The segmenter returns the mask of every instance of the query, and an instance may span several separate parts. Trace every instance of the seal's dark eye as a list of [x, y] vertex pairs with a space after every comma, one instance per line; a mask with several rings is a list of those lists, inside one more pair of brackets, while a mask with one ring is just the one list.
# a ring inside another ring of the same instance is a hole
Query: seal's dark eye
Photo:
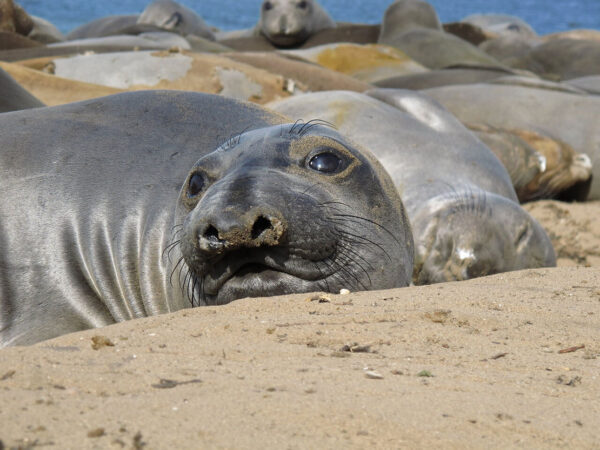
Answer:
[[263, 9], [266, 11], [268, 11], [272, 9], [273, 7], [272, 3], [268, 1], [263, 4]]
[[312, 157], [309, 162], [309, 167], [314, 170], [325, 173], [334, 173], [340, 168], [342, 160], [336, 155], [332, 153], [327, 152], [318, 154]]
[[163, 28], [171, 29], [180, 25], [183, 21], [183, 16], [178, 12], [174, 12], [165, 24]]
[[308, 2], [304, 0], [298, 3], [297, 6], [300, 9], [306, 9], [308, 6]]
[[195, 196], [202, 191], [202, 190], [204, 186], [204, 179], [202, 175], [198, 173], [194, 173], [190, 179], [189, 184], [188, 190], [189, 196]]

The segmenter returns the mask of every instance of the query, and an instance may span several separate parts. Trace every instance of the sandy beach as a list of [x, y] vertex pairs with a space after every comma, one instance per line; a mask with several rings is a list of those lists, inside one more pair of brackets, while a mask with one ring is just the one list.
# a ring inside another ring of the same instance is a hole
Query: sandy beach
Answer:
[[236, 301], [226, 306], [198, 308], [68, 335], [30, 347], [7, 348], [1, 351], [0, 390], [0, 438], [5, 448], [241, 448], [421, 448], [433, 446], [448, 448], [597, 448], [600, 443], [595, 426], [600, 420], [600, 408], [596, 400], [600, 394], [598, 323], [598, 307], [600, 303], [599, 224], [589, 218], [598, 216], [600, 203], [573, 204], [545, 201], [526, 205], [552, 234], [561, 265], [557, 268], [517, 271], [461, 282], [344, 295], [306, 294]]

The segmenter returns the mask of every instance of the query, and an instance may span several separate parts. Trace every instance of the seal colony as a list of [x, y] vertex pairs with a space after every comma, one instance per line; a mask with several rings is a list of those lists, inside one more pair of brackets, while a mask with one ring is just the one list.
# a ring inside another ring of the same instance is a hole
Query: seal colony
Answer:
[[[122, 94], [56, 107], [39, 108], [0, 115], [0, 133], [2, 137], [0, 197], [0, 345], [27, 345], [70, 332], [197, 305], [224, 304], [240, 297], [273, 295], [296, 292], [383, 289], [409, 285], [413, 263], [412, 233], [401, 200], [386, 172], [370, 153], [359, 149], [334, 130], [317, 122], [286, 124], [286, 119], [259, 107], [218, 96], [170, 91], [152, 91]], [[36, 122], [35, 132], [24, 137], [22, 123]]]
[[[31, 17], [12, 0], [0, 0], [2, 47], [0, 61], [0, 163], [0, 345], [28, 344], [69, 332], [193, 306], [223, 304], [239, 298], [314, 291], [366, 290], [467, 279], [505, 271], [556, 265], [556, 255], [547, 233], [518, 203], [539, 198], [575, 199], [600, 198], [598, 183], [592, 179], [600, 153], [594, 119], [600, 111], [597, 32], [589, 31], [542, 37], [517, 18], [505, 16], [472, 16], [453, 24], [442, 24], [434, 8], [422, 0], [399, 0], [390, 4], [379, 25], [337, 24], [315, 0], [265, 0], [257, 3], [255, 27], [226, 33], [208, 25], [198, 13], [171, 0], [155, 0], [137, 14], [99, 18], [63, 36], [45, 19]], [[136, 89], [157, 89], [152, 91], [97, 97]], [[374, 89], [374, 85], [422, 90]], [[269, 110], [242, 101], [266, 104]], [[187, 89], [187, 93], [159, 89]]]

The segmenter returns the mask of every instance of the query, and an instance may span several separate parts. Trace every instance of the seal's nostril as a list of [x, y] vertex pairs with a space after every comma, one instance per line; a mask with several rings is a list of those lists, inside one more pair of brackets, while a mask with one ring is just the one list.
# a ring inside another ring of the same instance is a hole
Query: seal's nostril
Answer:
[[208, 227], [203, 234], [203, 237], [208, 240], [211, 241], [215, 242], [219, 241], [218, 232], [218, 231], [214, 226], [210, 225]]
[[269, 229], [273, 229], [273, 226], [270, 220], [263, 216], [259, 216], [256, 220], [252, 228], [251, 233], [251, 237], [253, 240], [257, 238], [265, 231]]

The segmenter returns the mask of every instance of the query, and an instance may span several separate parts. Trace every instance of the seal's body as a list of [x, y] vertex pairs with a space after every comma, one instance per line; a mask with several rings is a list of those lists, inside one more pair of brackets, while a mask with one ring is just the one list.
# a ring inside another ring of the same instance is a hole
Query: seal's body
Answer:
[[397, 0], [386, 9], [382, 22], [378, 43], [394, 47], [404, 52], [416, 61], [431, 69], [440, 69], [457, 66], [499, 68], [500, 64], [492, 58], [477, 48], [461, 38], [444, 32], [434, 9], [427, 2], [419, 0]]
[[549, 136], [570, 146], [576, 153], [586, 154], [591, 162], [593, 177], [588, 198], [593, 201], [600, 198], [600, 129], [597, 125], [597, 119], [600, 115], [600, 97], [592, 95], [582, 95], [581, 90], [570, 88], [565, 82], [558, 91], [556, 84], [537, 80], [525, 82], [520, 78], [502, 84], [498, 81], [490, 84], [457, 85], [428, 89], [423, 92], [438, 101], [462, 122], [469, 124], [482, 124], [506, 130], [521, 130]]
[[[236, 298], [324, 290], [389, 288], [408, 284], [412, 265], [412, 235], [399, 198], [389, 177], [371, 155], [361, 153], [334, 131], [320, 126], [282, 125], [287, 119], [258, 107], [219, 96], [171, 91], [151, 91], [122, 94], [61, 106], [0, 115], [0, 346], [29, 344], [66, 333], [197, 305], [226, 303]], [[373, 186], [359, 195], [354, 192], [368, 180]]]
[[520, 207], [508, 174], [498, 159], [457, 120], [437, 103], [414, 91], [380, 89], [367, 92], [369, 96], [353, 92], [335, 91], [308, 94], [270, 103], [270, 107], [281, 113], [300, 118], [314, 115], [334, 123], [342, 133], [372, 151], [388, 171], [397, 186], [410, 219], [415, 242], [415, 263], [413, 281], [418, 284], [467, 279], [506, 271], [555, 265], [555, 256], [550, 240], [539, 224]]
[[117, 15], [102, 17], [84, 24], [74, 29], [67, 34], [66, 38], [69, 40], [75, 40], [109, 36], [120, 33], [120, 31], [137, 23], [139, 15], [135, 14], [130, 15]]
[[283, 47], [288, 47], [300, 45], [316, 32], [330, 28], [335, 28], [336, 24], [324, 9], [314, 0], [263, 0], [259, 22], [255, 28], [255, 32], [263, 35], [276, 46]]

